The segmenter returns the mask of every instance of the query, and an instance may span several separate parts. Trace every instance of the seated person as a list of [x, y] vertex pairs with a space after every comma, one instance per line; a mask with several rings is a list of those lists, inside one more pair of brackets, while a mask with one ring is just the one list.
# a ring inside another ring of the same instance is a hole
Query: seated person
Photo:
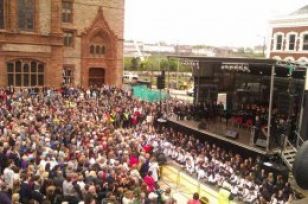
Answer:
[[217, 183], [217, 179], [216, 175], [212, 172], [209, 176], [208, 178], [208, 182], [213, 185], [216, 185]]
[[231, 198], [234, 198], [238, 196], [238, 193], [239, 189], [237, 185], [232, 185], [231, 188]]
[[257, 199], [257, 192], [255, 188], [253, 187], [251, 187], [250, 189], [249, 187], [249, 191], [247, 187], [248, 192], [249, 192], [247, 196], [243, 198], [243, 201], [246, 203], [250, 203], [248, 204], [254, 203]]
[[206, 174], [202, 165], [203, 164], [199, 162], [196, 166], [195, 168], [197, 175], [197, 179], [199, 180], [205, 178]]
[[189, 157], [188, 159], [187, 157], [185, 165], [186, 169], [187, 172], [191, 174], [193, 174], [194, 170], [194, 164], [193, 159], [192, 161]]
[[179, 152], [178, 148], [174, 148], [172, 152], [171, 158], [174, 160], [176, 160], [179, 156]]

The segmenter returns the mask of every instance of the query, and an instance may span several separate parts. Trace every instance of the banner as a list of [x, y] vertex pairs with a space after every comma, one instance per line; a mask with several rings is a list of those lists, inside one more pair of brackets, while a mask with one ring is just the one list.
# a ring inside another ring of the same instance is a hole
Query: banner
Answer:
[[223, 104], [224, 108], [225, 111], [227, 108], [227, 94], [225, 93], [218, 93], [217, 102], [217, 104]]

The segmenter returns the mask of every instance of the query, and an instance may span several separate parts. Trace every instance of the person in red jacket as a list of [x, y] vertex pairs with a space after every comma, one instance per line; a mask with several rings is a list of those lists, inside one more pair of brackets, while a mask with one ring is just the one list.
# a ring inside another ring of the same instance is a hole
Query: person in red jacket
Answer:
[[149, 170], [147, 176], [145, 176], [143, 180], [144, 180], [144, 182], [147, 186], [147, 190], [148, 192], [152, 192], [155, 191], [156, 187], [156, 183], [153, 177], [152, 176], [152, 172], [150, 171]]
[[198, 193], [194, 193], [193, 195], [193, 199], [191, 199], [186, 203], [189, 204], [201, 204], [200, 200], [199, 199], [199, 194]]

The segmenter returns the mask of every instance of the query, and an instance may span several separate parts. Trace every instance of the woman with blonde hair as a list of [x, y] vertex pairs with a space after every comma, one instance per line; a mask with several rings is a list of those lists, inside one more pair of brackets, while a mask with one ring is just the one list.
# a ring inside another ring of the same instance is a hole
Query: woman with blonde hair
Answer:
[[12, 204], [20, 204], [19, 200], [20, 198], [20, 197], [18, 193], [14, 193], [12, 196]]

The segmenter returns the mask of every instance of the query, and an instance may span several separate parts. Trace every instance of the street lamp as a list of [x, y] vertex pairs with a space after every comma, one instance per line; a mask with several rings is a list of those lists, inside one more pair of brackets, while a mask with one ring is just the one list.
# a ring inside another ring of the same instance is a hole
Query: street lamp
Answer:
[[257, 34], [257, 37], [262, 38], [263, 42], [262, 43], [262, 54], [265, 59], [265, 55], [266, 43], [266, 37], [263, 35], [259, 34], [258, 36]]

